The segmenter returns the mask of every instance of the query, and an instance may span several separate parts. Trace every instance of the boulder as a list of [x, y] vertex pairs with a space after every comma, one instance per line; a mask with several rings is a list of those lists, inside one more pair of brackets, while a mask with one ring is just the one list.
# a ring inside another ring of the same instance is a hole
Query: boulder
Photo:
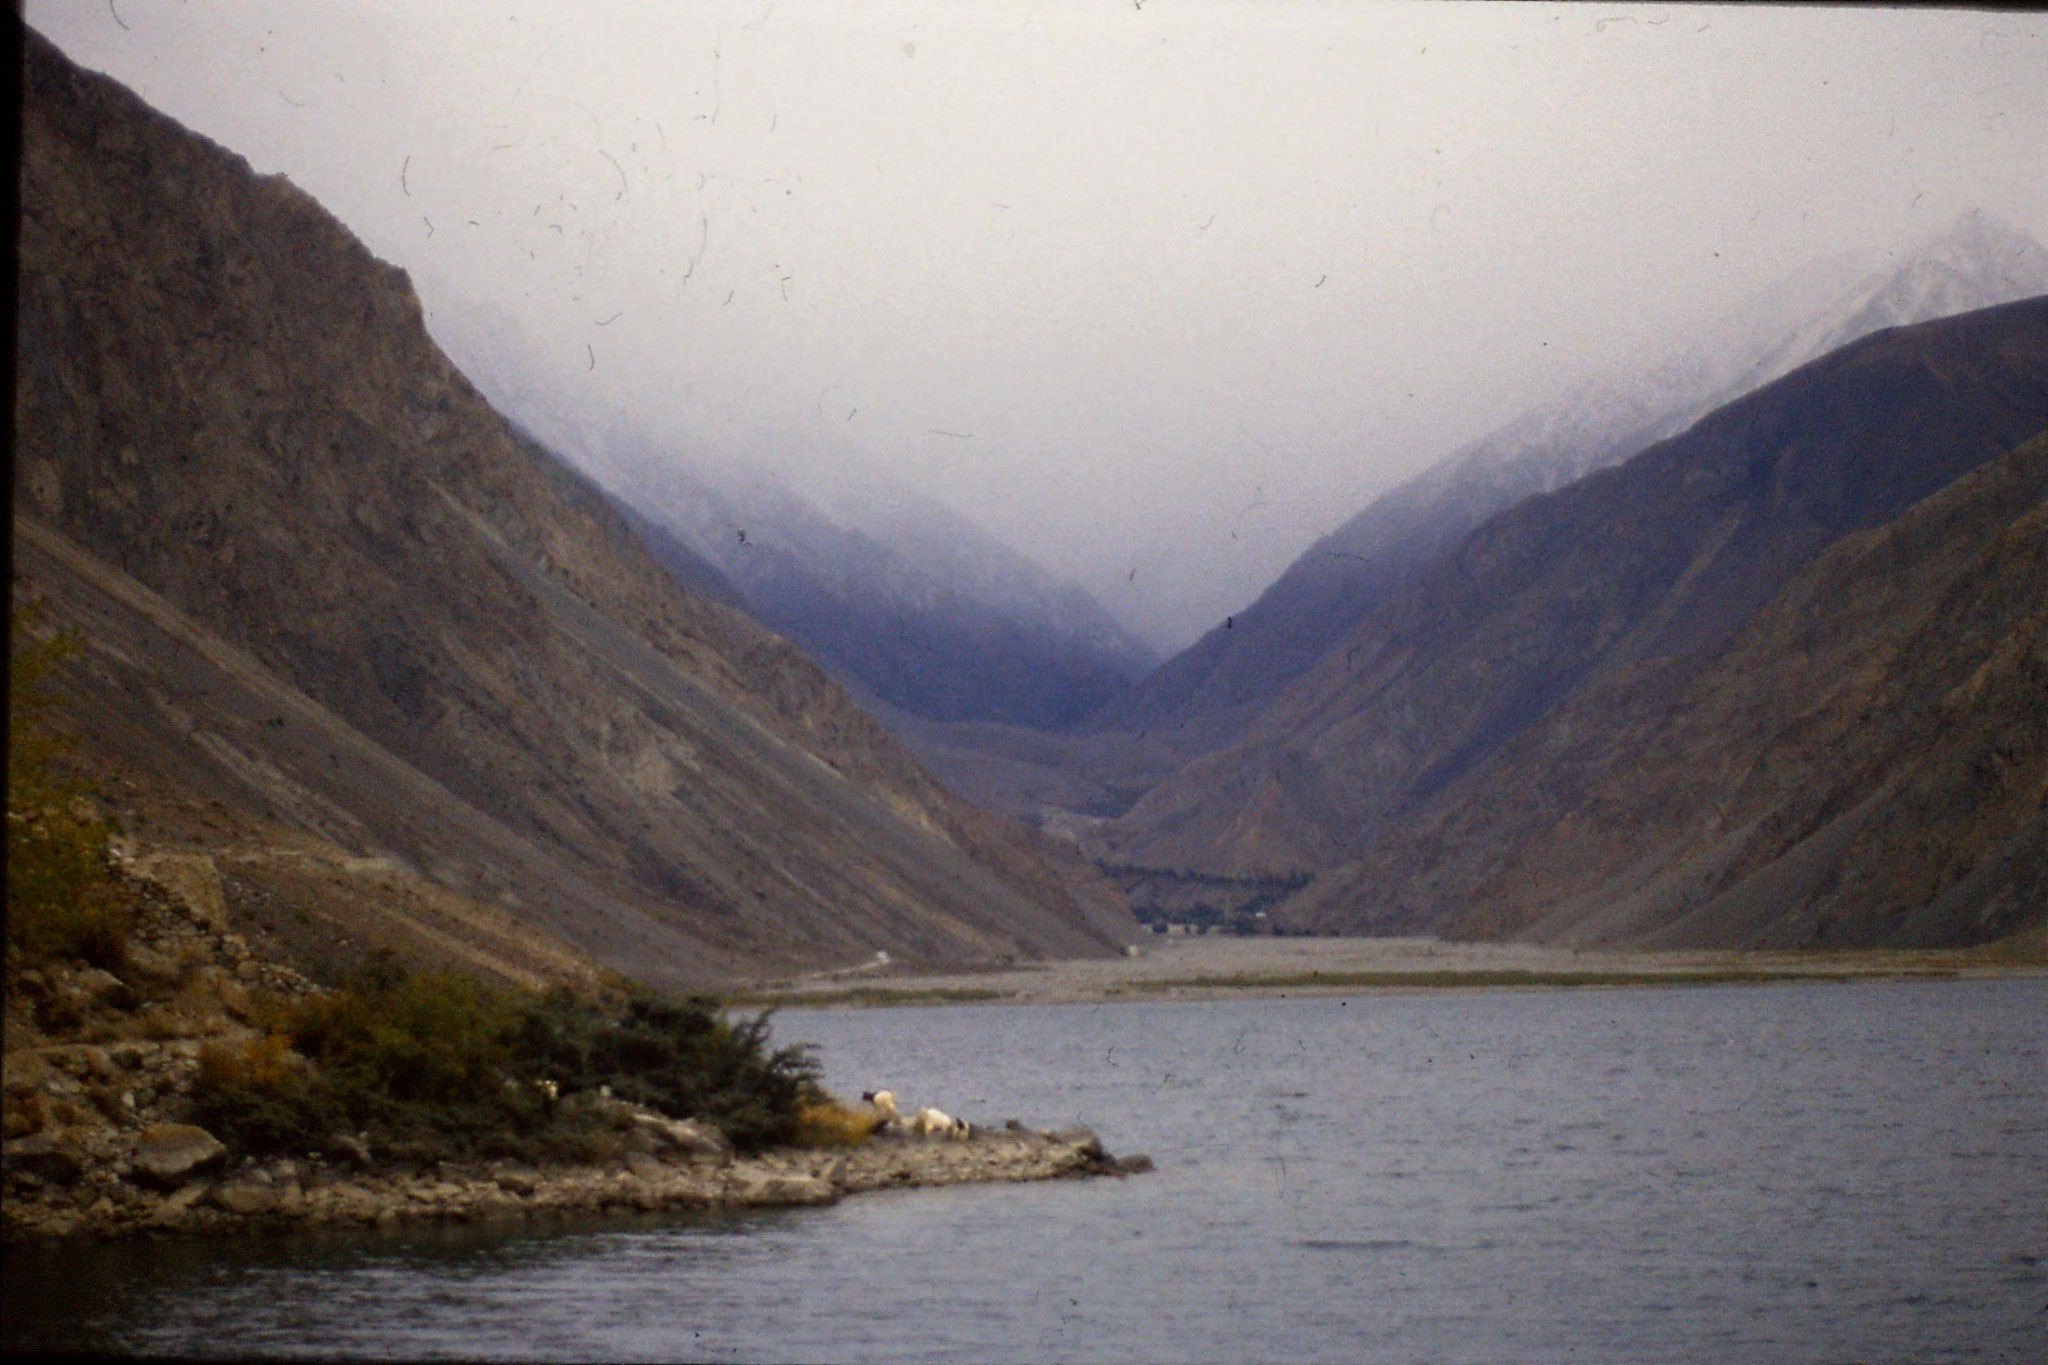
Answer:
[[495, 1176], [495, 1181], [499, 1188], [508, 1193], [524, 1197], [533, 1196], [541, 1187], [541, 1177], [535, 1172], [529, 1170], [515, 1169], [500, 1171]]
[[41, 1132], [4, 1142], [4, 1163], [9, 1170], [26, 1172], [39, 1180], [60, 1185], [71, 1185], [83, 1175], [85, 1167], [83, 1156], [65, 1134]]
[[137, 1133], [135, 1154], [132, 1160], [133, 1175], [141, 1182], [168, 1189], [184, 1183], [191, 1175], [222, 1160], [228, 1152], [224, 1145], [202, 1128], [184, 1124], [154, 1124]]
[[197, 924], [209, 930], [224, 931], [229, 924], [223, 885], [216, 865], [209, 856], [159, 853], [135, 858], [129, 867], [133, 875], [158, 887]]
[[155, 1044], [130, 1040], [115, 1043], [106, 1049], [116, 1066], [126, 1070], [137, 1070], [156, 1051]]
[[659, 1144], [688, 1158], [721, 1160], [732, 1156], [732, 1146], [725, 1136], [715, 1128], [694, 1120], [678, 1120], [642, 1111], [635, 1115], [636, 1127], [652, 1136]]
[[99, 968], [88, 968], [77, 975], [77, 981], [93, 1003], [104, 1008], [120, 1011], [133, 1011], [139, 1003], [139, 997], [130, 985], [111, 973]]
[[349, 1161], [361, 1168], [367, 1168], [373, 1165], [372, 1153], [365, 1136], [342, 1133], [331, 1137], [327, 1144], [330, 1154]]
[[211, 1200], [214, 1204], [229, 1213], [241, 1216], [253, 1216], [271, 1213], [277, 1209], [279, 1202], [277, 1191], [272, 1187], [252, 1182], [237, 1182], [218, 1186], [212, 1191]]
[[200, 1181], [184, 1187], [166, 1198], [148, 1215], [147, 1222], [155, 1227], [175, 1227], [184, 1222], [192, 1209], [211, 1189], [210, 1182]]
[[629, 1152], [624, 1157], [623, 1164], [636, 1177], [645, 1181], [651, 1181], [663, 1178], [668, 1172], [669, 1168], [653, 1156], [638, 1152]]

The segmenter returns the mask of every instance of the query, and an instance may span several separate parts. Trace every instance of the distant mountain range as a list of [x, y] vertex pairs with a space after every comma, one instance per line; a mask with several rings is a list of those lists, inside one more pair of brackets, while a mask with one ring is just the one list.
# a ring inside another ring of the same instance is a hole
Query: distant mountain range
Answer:
[[481, 388], [534, 430], [536, 438], [604, 485], [654, 553], [685, 585], [739, 607], [799, 645], [893, 728], [935, 722], [990, 722], [1040, 730], [1062, 730], [1126, 689], [1155, 665], [1158, 657], [1075, 583], [1061, 579], [961, 515], [915, 490], [852, 447], [819, 464], [802, 488], [777, 471], [782, 451], [753, 447], [772, 437], [705, 436], [706, 447], [652, 432], [655, 425], [627, 411], [594, 418], [564, 414], [528, 376], [532, 361], [517, 321], [485, 301], [444, 300], [433, 325]]
[[1557, 490], [1687, 428], [1710, 411], [1870, 332], [2048, 292], [2048, 250], [2025, 234], [1974, 211], [1889, 267], [1843, 287], [1832, 270], [1781, 282], [1637, 371], [1579, 386], [1472, 444], [1379, 498], [1300, 557], [1258, 600], [1087, 718], [1086, 731], [1172, 732], [1191, 750], [1213, 747], [1237, 736], [1293, 680], [1325, 656], [1356, 622], [1491, 516], [1532, 495]]
[[696, 557], [715, 565], [753, 615], [802, 646], [850, 686], [890, 711], [935, 721], [996, 721], [1043, 729], [1063, 729], [1145, 674], [1157, 659], [1078, 586], [1060, 581], [953, 511], [873, 471], [844, 485], [829, 502], [801, 494], [784, 482], [762, 474], [713, 482], [678, 456], [621, 461], [620, 497], [639, 515]]
[[[2048, 297], [1877, 333], [1797, 369], [1623, 462], [1496, 514], [1380, 600], [1231, 744], [1186, 765], [1093, 835], [1105, 861], [1234, 877], [1317, 874], [1276, 916], [1285, 923], [1351, 931], [1543, 932], [1602, 940], [1717, 943], [1970, 941], [2044, 910], [1977, 857], [2001, 848], [2022, 884], [2037, 874], [2044, 712], [2031, 639], [2048, 580], [2032, 573], [2026, 488], [2037, 450], [2011, 456], [2013, 473], [1916, 505], [2048, 431]], [[1651, 835], [1659, 830], [1713, 845], [1688, 863]], [[1896, 528], [1810, 570], [1835, 544], [1902, 518]], [[1928, 909], [1972, 875], [1986, 883]], [[1832, 699], [1825, 723], [1807, 714], [1819, 697]], [[1871, 617], [1861, 591], [1893, 606]]]
[[378, 260], [304, 193], [183, 129], [29, 34], [25, 59], [14, 478], [16, 595], [43, 598], [49, 624], [79, 630], [88, 653], [65, 674], [65, 711], [129, 836], [218, 878], [237, 925], [315, 961], [386, 943], [516, 980], [549, 979], [594, 962], [652, 984], [700, 987], [767, 972], [896, 960], [940, 967], [1116, 952], [1135, 928], [1115, 897], [1073, 854], [949, 794], [799, 650], [716, 598], [737, 596], [713, 564], [658, 566], [608, 497], [505, 422], [431, 341], [407, 276]]

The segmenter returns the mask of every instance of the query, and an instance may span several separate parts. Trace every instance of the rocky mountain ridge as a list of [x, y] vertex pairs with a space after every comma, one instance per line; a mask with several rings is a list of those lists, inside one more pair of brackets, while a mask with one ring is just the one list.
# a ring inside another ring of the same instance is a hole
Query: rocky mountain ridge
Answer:
[[[1456, 896], [1431, 892], [1428, 870], [1493, 856], [1485, 841], [1452, 844], [1428, 835], [1433, 821], [1485, 788], [1490, 768], [1549, 717], [1576, 714], [1596, 731], [1608, 711], [1568, 709], [1616, 688], [1654, 711], [1687, 688], [1780, 588], [1839, 537], [1880, 525], [2048, 426], [2048, 299], [2038, 299], [1870, 336], [1748, 396], [1619, 466], [1499, 514], [1370, 615], [1231, 747], [1193, 762], [1100, 832], [1099, 852], [1114, 862], [1227, 874], [1323, 873], [1397, 845], [1413, 854], [1368, 897], [1344, 877], [1302, 894], [1299, 922], [1327, 927], [1436, 928], [1456, 910]], [[1329, 907], [1403, 904], [1392, 918]]]
[[1677, 433], [1747, 392], [1876, 331], [1947, 316], [2048, 292], [2048, 250], [2024, 232], [1974, 211], [1880, 269], [1842, 285], [1827, 276], [1784, 280], [1632, 372], [1579, 384], [1384, 494], [1301, 556], [1259, 599], [1090, 717], [1082, 728], [1096, 732], [1172, 731], [1194, 749], [1212, 748], [1238, 736], [1284, 687], [1323, 657], [1353, 624], [1496, 513], [1527, 497], [1555, 491]]
[[766, 475], [720, 487], [675, 463], [650, 461], [621, 482], [620, 497], [652, 525], [722, 572], [753, 615], [800, 645], [841, 678], [899, 712], [935, 721], [990, 721], [1059, 730], [1091, 711], [1150, 667], [1154, 656], [1079, 588], [1055, 578], [948, 509], [903, 487], [872, 487], [825, 505]]
[[481, 389], [548, 447], [606, 489], [658, 558], [687, 585], [741, 608], [791, 640], [856, 693], [900, 736], [911, 732], [896, 722], [994, 722], [1055, 731], [1072, 723], [1153, 667], [1157, 656], [1081, 588], [890, 473], [855, 443], [813, 451], [802, 471], [783, 469], [778, 435], [748, 430], [682, 438], [656, 415], [617, 410], [597, 416], [567, 412], [532, 375], [536, 343], [504, 309], [459, 296], [442, 300], [429, 323]]
[[696, 985], [790, 967], [843, 966], [876, 954], [957, 964], [1116, 950], [1130, 922], [1106, 888], [1039, 838], [965, 806], [930, 778], [810, 661], [738, 612], [678, 589], [598, 490], [521, 439], [429, 340], [405, 275], [374, 259], [308, 196], [172, 123], [30, 34], [25, 65], [16, 426], [17, 587], [50, 599], [55, 624], [83, 627], [91, 648], [72, 681], [71, 711], [91, 757], [128, 778], [145, 821], [183, 803], [210, 814], [164, 831], [207, 856], [284, 831], [329, 851], [317, 876], [272, 859], [267, 893], [344, 936], [352, 900], [380, 877], [413, 898], [416, 940], [509, 920], [539, 943], [573, 943], [617, 969], [659, 984]]
[[1390, 929], [1419, 919], [1465, 938], [1519, 937], [1580, 945], [1625, 941], [1653, 947], [1909, 947], [1979, 943], [2043, 923], [2048, 894], [2048, 466], [2048, 437], [2039, 438], [1919, 502], [1894, 522], [1842, 539], [1783, 587], [1708, 668], [1671, 697], [1651, 666], [1587, 691], [1520, 738], [1477, 786], [1443, 815], [1376, 846], [1363, 861], [1327, 875], [1290, 910], [1296, 924]]

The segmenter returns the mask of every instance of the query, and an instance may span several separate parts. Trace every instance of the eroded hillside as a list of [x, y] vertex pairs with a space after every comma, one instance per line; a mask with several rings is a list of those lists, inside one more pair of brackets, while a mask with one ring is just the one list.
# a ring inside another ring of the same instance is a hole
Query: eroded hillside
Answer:
[[[406, 276], [374, 258], [306, 194], [184, 130], [30, 35], [26, 62], [16, 422], [17, 590], [49, 597], [52, 623], [82, 629], [91, 648], [73, 683], [71, 713], [92, 757], [123, 776], [139, 813], [158, 796], [211, 809], [214, 830], [186, 821], [174, 838], [204, 854], [283, 829], [404, 882], [423, 904], [449, 897], [582, 947], [629, 975], [697, 985], [764, 970], [850, 965], [880, 952], [937, 965], [1114, 951], [1132, 926], [1112, 895], [1049, 844], [954, 800], [795, 648], [731, 609], [686, 593], [661, 571], [605, 500], [519, 438], [430, 341]], [[349, 897], [290, 894], [338, 935]]]
[[[1240, 874], [1302, 870], [1327, 874], [1288, 912], [1299, 925], [1383, 932], [1441, 928], [1499, 863], [1501, 838], [1527, 813], [1512, 787], [1493, 786], [1496, 764], [1528, 735], [1553, 734], [1554, 743], [1606, 743], [1632, 720], [1658, 716], [1700, 678], [1764, 604], [1839, 537], [1879, 525], [2048, 426], [2048, 300], [2034, 300], [1874, 336], [1798, 371], [1621, 466], [1497, 516], [1367, 620], [1263, 716], [1241, 744], [1191, 764], [1105, 831], [1113, 854], [1136, 864]], [[1519, 910], [1485, 918], [1477, 908], [1458, 921], [1470, 932], [1504, 932], [1528, 923]], [[1450, 833], [1483, 804], [1499, 829]], [[1643, 919], [1626, 936], [1653, 932]], [[1501, 905], [1522, 893], [1500, 888]]]

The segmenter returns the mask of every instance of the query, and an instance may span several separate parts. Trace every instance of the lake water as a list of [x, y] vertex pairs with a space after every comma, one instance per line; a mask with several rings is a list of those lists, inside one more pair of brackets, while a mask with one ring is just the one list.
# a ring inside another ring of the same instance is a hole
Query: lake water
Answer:
[[818, 1043], [830, 1085], [845, 1095], [876, 1086], [983, 1121], [1094, 1125], [1115, 1153], [1150, 1152], [1159, 1169], [1135, 1179], [877, 1193], [821, 1210], [586, 1225], [534, 1233], [359, 1234], [206, 1247], [96, 1248], [9, 1260], [6, 1343], [134, 1353], [819, 1361], [2048, 1361], [2048, 979], [1882, 984], [1389, 994], [1212, 1002], [794, 1012], [777, 1015], [776, 1039]]

